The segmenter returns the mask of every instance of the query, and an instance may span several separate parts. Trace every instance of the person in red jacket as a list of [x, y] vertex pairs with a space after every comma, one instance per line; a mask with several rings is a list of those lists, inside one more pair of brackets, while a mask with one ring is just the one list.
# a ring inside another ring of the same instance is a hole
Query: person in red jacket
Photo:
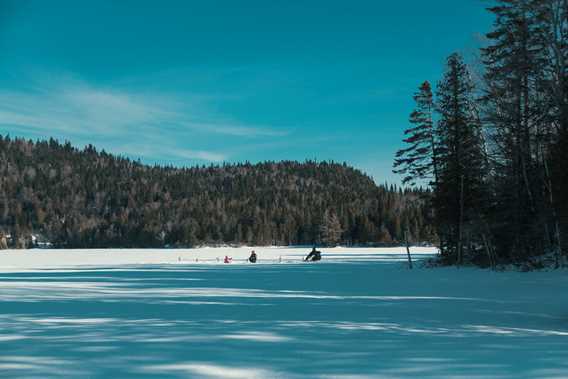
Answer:
[[225, 256], [224, 261], [225, 264], [231, 263], [232, 262], [232, 258], [228, 256]]

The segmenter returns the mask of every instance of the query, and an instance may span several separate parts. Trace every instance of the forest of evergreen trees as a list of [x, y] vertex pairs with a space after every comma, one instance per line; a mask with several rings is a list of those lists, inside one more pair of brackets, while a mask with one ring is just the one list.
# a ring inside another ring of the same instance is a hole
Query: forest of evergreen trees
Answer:
[[377, 186], [373, 180], [359, 171], [342, 164], [322, 162], [275, 162], [182, 168], [151, 166], [98, 151], [92, 145], [81, 150], [54, 140], [36, 142], [0, 136], [0, 243], [20, 248], [31, 247], [34, 241], [48, 241], [56, 247], [181, 247], [208, 244], [252, 244], [256, 245], [397, 243], [403, 241], [406, 230], [414, 241], [427, 241], [433, 238], [421, 190], [402, 190], [395, 187]]
[[434, 214], [434, 226], [439, 239], [443, 260], [449, 264], [475, 263], [493, 266], [505, 262], [525, 262], [536, 256], [554, 253], [556, 266], [560, 266], [565, 259], [568, 248], [568, 79], [568, 0], [499, 0], [489, 10], [495, 17], [493, 28], [487, 35], [487, 44], [481, 51], [483, 77], [476, 81], [460, 55], [454, 54], [448, 58], [445, 73], [437, 85], [435, 95], [429, 82], [423, 83], [415, 95], [416, 108], [410, 118], [412, 127], [405, 132], [406, 147], [398, 152], [395, 161], [395, 172], [403, 174], [405, 184], [430, 183], [431, 193], [430, 203]]

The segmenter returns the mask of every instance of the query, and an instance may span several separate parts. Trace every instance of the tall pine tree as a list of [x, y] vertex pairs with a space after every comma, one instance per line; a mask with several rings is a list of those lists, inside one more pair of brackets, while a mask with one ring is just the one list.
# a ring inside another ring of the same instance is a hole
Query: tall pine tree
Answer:
[[403, 175], [403, 183], [415, 185], [420, 181], [425, 180], [432, 180], [437, 181], [437, 165], [434, 145], [435, 145], [433, 129], [433, 115], [434, 107], [432, 90], [430, 84], [427, 80], [420, 87], [418, 92], [413, 96], [416, 103], [416, 109], [410, 114], [410, 123], [414, 126], [405, 131], [405, 137], [404, 141], [408, 146], [402, 149], [397, 152], [394, 164], [394, 172]]
[[437, 88], [436, 106], [439, 117], [436, 133], [436, 153], [439, 164], [439, 173], [438, 182], [434, 189], [434, 205], [442, 254], [448, 262], [461, 264], [465, 253], [475, 253], [469, 247], [475, 245], [471, 243], [476, 225], [481, 217], [479, 212], [485, 202], [484, 187], [484, 172], [486, 168], [481, 127], [474, 96], [474, 86], [468, 69], [459, 54], [453, 54], [448, 58], [446, 71]]

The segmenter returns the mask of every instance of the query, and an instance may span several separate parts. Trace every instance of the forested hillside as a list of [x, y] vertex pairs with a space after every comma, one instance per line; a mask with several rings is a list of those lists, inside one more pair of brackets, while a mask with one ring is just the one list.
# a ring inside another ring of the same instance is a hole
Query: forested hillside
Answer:
[[407, 227], [411, 238], [417, 241], [432, 240], [421, 191], [403, 191], [394, 187], [377, 186], [372, 179], [357, 170], [345, 165], [322, 162], [275, 162], [182, 168], [151, 166], [98, 151], [91, 146], [81, 150], [54, 140], [36, 142], [0, 136], [0, 233], [11, 238], [6, 241], [15, 248], [32, 246], [32, 234], [59, 247], [151, 247], [230, 243], [241, 244], [278, 245], [319, 243], [331, 245], [338, 243], [346, 244], [387, 243], [402, 241]]

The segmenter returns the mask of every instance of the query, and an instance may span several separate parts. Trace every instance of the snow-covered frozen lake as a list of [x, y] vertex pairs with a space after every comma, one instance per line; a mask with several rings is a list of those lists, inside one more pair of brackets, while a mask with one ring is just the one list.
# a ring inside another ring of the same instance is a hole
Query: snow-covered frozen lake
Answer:
[[[50, 251], [0, 251], [0, 377], [5, 378], [178, 378], [564, 378], [568, 377], [568, 283], [566, 271], [524, 273], [448, 268], [407, 270], [404, 249], [324, 249], [324, 261], [315, 264], [299, 263], [306, 249], [256, 248], [261, 264], [244, 264], [249, 249]], [[416, 259], [433, 253], [432, 249], [413, 248]], [[226, 255], [235, 257], [235, 264], [216, 263]]]

